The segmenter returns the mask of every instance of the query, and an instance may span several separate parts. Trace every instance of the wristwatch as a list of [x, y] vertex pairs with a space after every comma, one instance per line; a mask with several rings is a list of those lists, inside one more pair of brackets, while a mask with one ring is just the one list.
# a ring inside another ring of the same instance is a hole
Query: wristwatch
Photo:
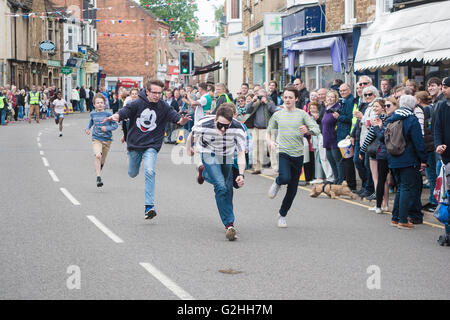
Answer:
[[238, 174], [238, 176], [242, 176], [245, 180], [245, 178], [244, 174]]

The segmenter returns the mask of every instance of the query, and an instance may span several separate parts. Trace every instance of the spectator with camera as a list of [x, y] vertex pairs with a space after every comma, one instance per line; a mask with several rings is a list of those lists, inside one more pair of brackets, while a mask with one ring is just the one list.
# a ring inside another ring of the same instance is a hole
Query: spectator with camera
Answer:
[[[252, 174], [260, 174], [261, 172], [266, 152], [267, 154], [266, 135], [266, 129], [272, 114], [280, 109], [272, 103], [268, 98], [266, 90], [260, 89], [253, 99], [253, 100], [247, 107], [246, 113], [250, 115], [245, 122], [246, 128], [252, 128], [252, 139], [254, 144], [253, 153], [253, 170]], [[273, 169], [277, 171], [277, 161], [275, 152], [270, 151], [271, 164]]]

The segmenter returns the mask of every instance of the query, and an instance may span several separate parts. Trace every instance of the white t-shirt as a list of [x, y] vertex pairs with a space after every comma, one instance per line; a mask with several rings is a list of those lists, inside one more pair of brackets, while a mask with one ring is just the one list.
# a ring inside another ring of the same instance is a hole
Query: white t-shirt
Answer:
[[[195, 109], [194, 118], [194, 124], [196, 124], [203, 116], [204, 118], [204, 112], [203, 107], [207, 105], [207, 103], [206, 94], [203, 96], [198, 100], [197, 101], [202, 105], [198, 106], [198, 104]], [[208, 92], [207, 94], [209, 94]]]
[[55, 113], [60, 114], [64, 114], [64, 106], [67, 104], [65, 100], [63, 99], [60, 100], [56, 99], [53, 102]]

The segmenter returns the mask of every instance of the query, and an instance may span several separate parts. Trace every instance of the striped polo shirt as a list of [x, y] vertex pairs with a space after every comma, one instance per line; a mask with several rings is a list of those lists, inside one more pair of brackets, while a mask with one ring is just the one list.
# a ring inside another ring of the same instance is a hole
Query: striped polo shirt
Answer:
[[224, 135], [222, 136], [216, 127], [214, 121], [216, 116], [212, 115], [210, 116], [206, 116], [199, 120], [194, 126], [192, 130], [192, 133], [195, 140], [195, 151], [202, 153], [213, 153], [218, 156], [233, 157], [234, 151], [241, 152], [245, 151], [246, 145], [246, 134], [245, 130], [239, 121], [233, 119], [229, 129], [226, 130]]
[[269, 122], [267, 130], [271, 135], [273, 140], [275, 135], [277, 136], [278, 146], [278, 152], [287, 154], [292, 157], [299, 157], [303, 155], [304, 144], [303, 143], [303, 134], [299, 131], [301, 126], [306, 125], [311, 135], [315, 136], [320, 134], [320, 129], [317, 123], [303, 110], [295, 108], [296, 109], [290, 111], [283, 109], [274, 113]]

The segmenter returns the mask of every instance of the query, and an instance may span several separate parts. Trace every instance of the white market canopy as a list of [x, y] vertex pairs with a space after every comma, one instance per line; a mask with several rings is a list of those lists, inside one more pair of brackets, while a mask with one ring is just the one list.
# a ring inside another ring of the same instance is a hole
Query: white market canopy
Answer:
[[450, 1], [444, 1], [402, 10], [389, 14], [378, 16], [372, 24], [361, 32], [361, 36], [359, 42], [354, 64], [354, 71], [381, 68], [387, 66], [394, 65], [416, 59], [425, 63], [431, 63], [446, 59], [450, 59]]

